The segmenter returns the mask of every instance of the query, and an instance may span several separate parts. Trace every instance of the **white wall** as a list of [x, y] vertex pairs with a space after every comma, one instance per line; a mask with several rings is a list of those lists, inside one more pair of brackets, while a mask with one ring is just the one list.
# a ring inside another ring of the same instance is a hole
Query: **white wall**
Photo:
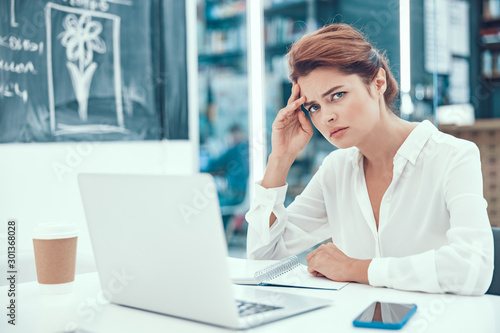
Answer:
[[[190, 141], [143, 141], [141, 142], [105, 142], [9, 144], [0, 145], [0, 216], [1, 234], [7, 234], [7, 220], [13, 218], [17, 219], [17, 247], [19, 255], [30, 256], [32, 251], [31, 230], [36, 223], [58, 221], [76, 223], [81, 231], [78, 241], [78, 255], [83, 258], [93, 258], [92, 250], [77, 183], [77, 174], [83, 172], [159, 174], [183, 174], [195, 172], [197, 167], [195, 145]], [[0, 239], [0, 254], [8, 250], [4, 240]]]
[[80, 143], [66, 142], [62, 143], [0, 144], [0, 266], [6, 262], [7, 247], [6, 243], [7, 223], [8, 219], [14, 218], [18, 221], [17, 241], [19, 276], [18, 282], [35, 280], [32, 242], [30, 232], [36, 223], [59, 221], [76, 223], [80, 230], [77, 253], [77, 273], [94, 268], [93, 254], [77, 184], [77, 174], [82, 172], [160, 174], [186, 174], [198, 171], [198, 151], [199, 129], [198, 116], [198, 74], [196, 15], [197, 1], [186, 1], [188, 94], [189, 98], [189, 141], [171, 141], [107, 142]]

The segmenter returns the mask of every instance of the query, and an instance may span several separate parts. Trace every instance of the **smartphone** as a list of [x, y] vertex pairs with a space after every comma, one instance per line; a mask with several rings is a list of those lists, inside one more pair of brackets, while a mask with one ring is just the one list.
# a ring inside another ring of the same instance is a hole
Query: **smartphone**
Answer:
[[353, 325], [357, 327], [389, 329], [401, 329], [416, 311], [418, 305], [414, 304], [404, 304], [380, 302], [374, 302], [357, 317], [353, 320]]

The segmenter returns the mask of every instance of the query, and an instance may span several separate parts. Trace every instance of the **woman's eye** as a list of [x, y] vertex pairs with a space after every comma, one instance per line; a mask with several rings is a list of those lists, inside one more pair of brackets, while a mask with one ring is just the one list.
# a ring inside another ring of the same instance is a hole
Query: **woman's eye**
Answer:
[[313, 113], [317, 111], [319, 108], [317, 105], [314, 105], [312, 106], [308, 109], [309, 113]]
[[339, 93], [332, 94], [332, 95], [331, 99], [333, 100], [337, 100], [341, 98], [342, 98], [345, 93], [346, 92], [337, 92]]

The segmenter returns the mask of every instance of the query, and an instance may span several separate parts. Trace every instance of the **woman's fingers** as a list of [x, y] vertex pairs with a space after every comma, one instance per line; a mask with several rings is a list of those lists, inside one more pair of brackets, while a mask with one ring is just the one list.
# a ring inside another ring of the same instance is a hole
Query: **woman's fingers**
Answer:
[[322, 269], [324, 265], [324, 262], [322, 262], [323, 259], [313, 256], [308, 262], [307, 271], [314, 276], [318, 277], [321, 276], [325, 276], [324, 274], [319, 271], [322, 270]]
[[287, 112], [286, 112], [288, 116], [292, 115], [294, 111], [301, 111], [300, 109], [301, 105], [305, 102], [305, 97], [300, 97], [300, 98], [296, 100], [290, 104], [286, 107], [284, 108], [286, 109], [288, 108]]
[[312, 251], [306, 255], [306, 261], [309, 263], [313, 257], [317, 254], [317, 249], [316, 249]]
[[298, 119], [301, 125], [301, 126], [306, 132], [311, 134], [312, 136], [313, 131], [312, 126], [310, 121], [303, 112], [300, 112], [298, 115]]
[[284, 108], [281, 110], [280, 110], [284, 115], [289, 116], [293, 115], [294, 112], [300, 109], [300, 107], [305, 101], [305, 97], [301, 97], [290, 103]]
[[[275, 120], [277, 123], [282, 122], [295, 115], [296, 112], [299, 111], [301, 106], [306, 100], [304, 96], [299, 97], [300, 93], [300, 88], [297, 83], [293, 83], [292, 90], [290, 97], [289, 97], [287, 105], [279, 111]], [[302, 124], [303, 123], [299, 118], [299, 122]]]
[[324, 264], [324, 262], [325, 258], [320, 258], [319, 259], [321, 250], [316, 249], [308, 254], [306, 257], [308, 264], [307, 268], [308, 272], [315, 276], [323, 276], [325, 275], [319, 272], [319, 271]]
[[302, 97], [289, 104], [284, 108], [279, 111], [277, 116], [276, 119], [277, 121], [281, 121], [294, 115], [294, 114], [300, 107], [304, 102], [306, 98]]
[[298, 99], [300, 92], [300, 88], [298, 84], [297, 83], [293, 83], [291, 94], [288, 100], [287, 105], [288, 105], [297, 99]]
[[353, 266], [352, 264], [354, 260], [346, 255], [333, 243], [329, 243], [320, 246], [306, 256], [308, 262], [308, 266], [307, 268], [308, 272], [315, 276], [324, 276], [335, 281], [351, 281], [352, 277], [351, 275]]

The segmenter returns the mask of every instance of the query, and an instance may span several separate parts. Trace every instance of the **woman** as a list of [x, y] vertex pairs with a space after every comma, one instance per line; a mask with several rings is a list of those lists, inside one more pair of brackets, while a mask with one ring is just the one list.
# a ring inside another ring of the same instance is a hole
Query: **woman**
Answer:
[[[482, 195], [482, 180], [479, 152], [474, 144], [439, 132], [430, 121], [413, 123], [400, 119], [391, 110], [391, 104], [399, 90], [384, 56], [379, 54], [356, 30], [345, 24], [332, 24], [302, 38], [293, 45], [288, 53], [293, 87], [287, 106], [280, 110], [272, 126], [272, 150], [263, 180], [256, 185], [255, 198], [246, 217], [249, 224], [247, 252], [250, 259], [278, 259], [299, 253], [331, 237], [332, 243], [322, 245], [307, 255], [309, 273], [338, 281], [353, 281], [378, 286], [437, 293], [448, 292], [471, 295], [483, 295], [490, 285], [493, 269], [493, 237], [486, 210], [487, 204]], [[283, 204], [287, 188], [286, 177], [292, 163], [313, 135], [312, 124], [301, 109], [301, 104], [306, 109], [313, 124], [331, 144], [339, 148], [328, 155], [303, 192], [286, 209]]]

